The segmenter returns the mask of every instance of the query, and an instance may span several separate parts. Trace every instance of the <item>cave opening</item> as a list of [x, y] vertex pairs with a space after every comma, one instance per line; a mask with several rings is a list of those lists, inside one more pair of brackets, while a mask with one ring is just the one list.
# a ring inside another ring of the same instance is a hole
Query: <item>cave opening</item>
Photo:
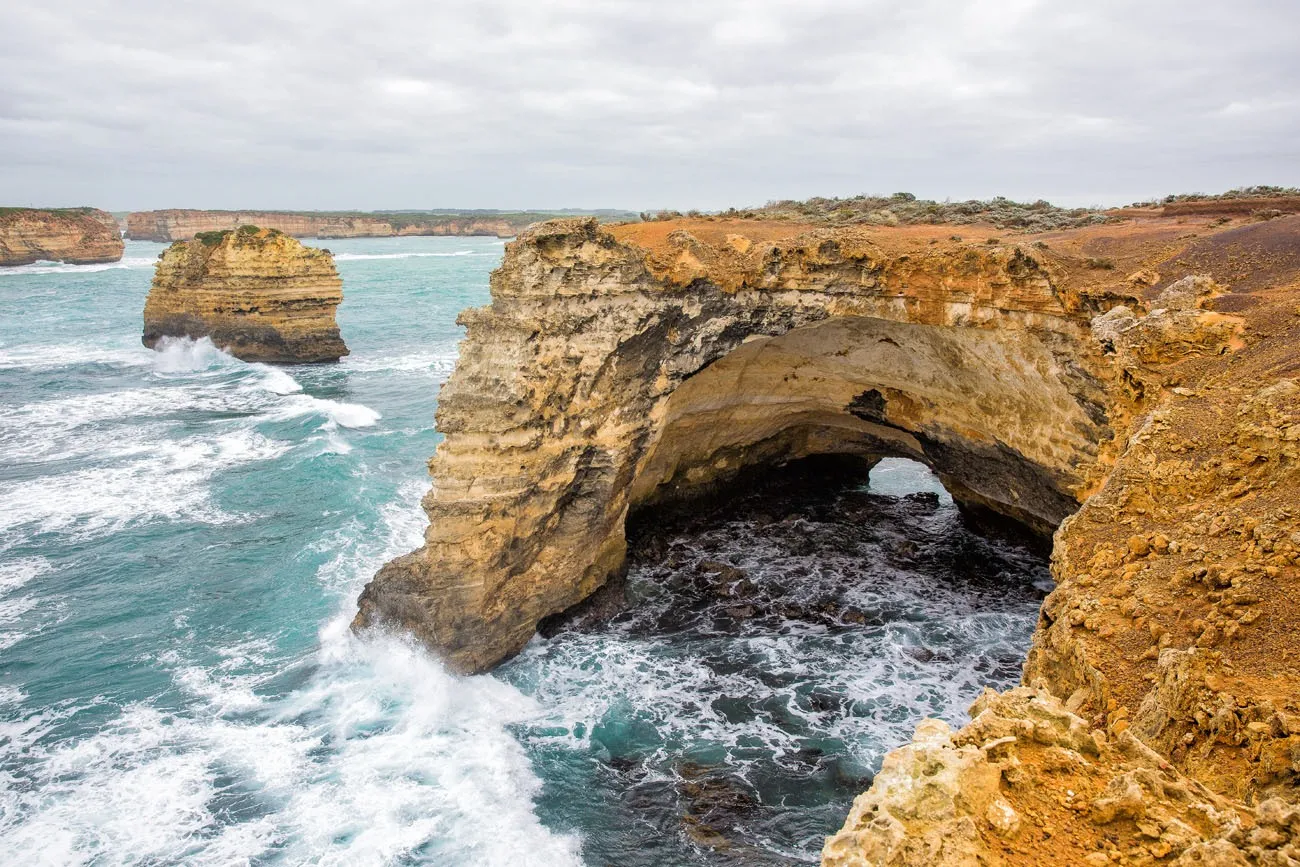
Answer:
[[[1049, 580], [1050, 533], [1075, 507], [1071, 473], [1095, 453], [1095, 420], [1066, 386], [1051, 350], [1035, 337], [846, 316], [744, 343], [685, 378], [656, 410], [654, 432], [627, 483], [626, 568], [580, 604], [540, 622], [537, 638], [502, 671], [555, 709], [545, 735], [573, 749], [557, 749], [538, 808], [550, 826], [582, 833], [588, 859], [596, 863], [788, 864], [812, 860], [891, 748], [907, 741], [919, 720], [933, 715], [958, 726], [982, 688], [1015, 686]], [[540, 736], [538, 727], [523, 729], [525, 744]]]
[[792, 864], [815, 858], [824, 836], [838, 828], [852, 799], [867, 787], [885, 752], [907, 739], [918, 720], [935, 715], [957, 724], [982, 687], [1014, 685], [1048, 581], [1046, 561], [1032, 533], [1003, 523], [992, 532], [960, 508], [928, 466], [905, 457], [830, 453], [747, 465], [719, 485], [645, 505], [628, 519], [628, 568], [585, 603], [542, 625], [541, 637], [498, 671], [542, 700], [548, 719], [517, 731], [526, 746], [542, 751], [547, 783], [537, 808], [550, 827], [582, 833], [586, 858], [593, 863]]

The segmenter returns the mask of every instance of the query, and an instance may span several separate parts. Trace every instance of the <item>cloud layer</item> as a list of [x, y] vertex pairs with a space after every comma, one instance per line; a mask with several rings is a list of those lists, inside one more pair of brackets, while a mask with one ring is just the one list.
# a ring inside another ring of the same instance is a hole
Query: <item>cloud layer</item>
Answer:
[[290, 0], [193, 4], [145, 0], [46, 0], [9, 9], [0, 36], [0, 204], [93, 204], [115, 208], [190, 207], [368, 208], [433, 207], [726, 207], [782, 198], [908, 190], [927, 197], [1047, 197], [1066, 204], [1112, 203], [1177, 191], [1214, 191], [1251, 183], [1300, 184], [1300, 5], [1276, 0], [1098, 0], [1075, 4], [1030, 0], [684, 0], [485, 0], [455, 5], [416, 0]]

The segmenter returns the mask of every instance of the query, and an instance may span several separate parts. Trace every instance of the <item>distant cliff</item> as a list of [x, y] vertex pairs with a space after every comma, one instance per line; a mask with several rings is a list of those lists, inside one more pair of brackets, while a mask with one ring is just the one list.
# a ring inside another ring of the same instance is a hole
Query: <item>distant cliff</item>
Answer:
[[243, 360], [280, 363], [310, 363], [334, 361], [349, 353], [341, 338], [335, 314], [342, 297], [342, 284], [329, 251], [307, 247], [281, 232], [249, 225], [233, 231], [206, 233], [189, 241], [173, 243], [160, 257], [144, 310], [144, 344], [152, 348], [165, 337], [210, 337], [215, 344]]
[[115, 262], [122, 258], [124, 246], [116, 221], [108, 212], [90, 208], [54, 209], [0, 208], [0, 266], [24, 265], [43, 260], [80, 264]]
[[295, 237], [334, 238], [402, 236], [411, 235], [436, 236], [482, 236], [511, 237], [532, 223], [544, 220], [554, 215], [537, 212], [515, 212], [498, 214], [405, 212], [399, 213], [287, 212], [176, 210], [133, 212], [127, 218], [128, 237], [133, 240], [169, 242], [189, 239], [200, 233], [233, 229], [241, 225], [251, 224], [274, 229]]

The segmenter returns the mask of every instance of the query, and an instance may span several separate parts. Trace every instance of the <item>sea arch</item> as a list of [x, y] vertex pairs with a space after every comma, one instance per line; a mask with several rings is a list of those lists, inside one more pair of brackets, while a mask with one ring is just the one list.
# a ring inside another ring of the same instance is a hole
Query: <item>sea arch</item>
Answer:
[[818, 454], [900, 455], [931, 465], [960, 504], [996, 511], [1046, 534], [1077, 507], [1102, 445], [1110, 438], [1107, 366], [1088, 326], [1098, 309], [1090, 299], [1059, 291], [1050, 264], [1015, 244], [966, 243], [924, 231], [887, 241], [863, 229], [832, 230], [758, 223], [642, 224], [604, 229], [593, 220], [566, 220], [537, 225], [508, 246], [503, 265], [492, 275], [492, 304], [461, 316], [468, 331], [455, 372], [439, 396], [438, 426], [445, 436], [430, 464], [433, 485], [423, 504], [430, 519], [423, 547], [386, 565], [362, 594], [356, 626], [387, 624], [410, 630], [460, 671], [484, 670], [523, 648], [540, 620], [584, 600], [623, 566], [627, 515], [640, 507], [717, 488], [745, 468]]

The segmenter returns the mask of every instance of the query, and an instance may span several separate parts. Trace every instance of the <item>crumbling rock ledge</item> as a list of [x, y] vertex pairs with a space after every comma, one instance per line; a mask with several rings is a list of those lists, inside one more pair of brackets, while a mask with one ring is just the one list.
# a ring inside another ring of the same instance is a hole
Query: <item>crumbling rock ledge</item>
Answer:
[[176, 242], [160, 255], [144, 310], [144, 344], [152, 348], [166, 337], [210, 338], [214, 344], [243, 360], [276, 363], [312, 363], [336, 361], [349, 353], [336, 323], [335, 312], [342, 299], [342, 284], [329, 251], [306, 247], [296, 240], [272, 229], [245, 226], [237, 230], [203, 235], [187, 242]]
[[622, 565], [630, 510], [715, 489], [746, 468], [820, 454], [912, 457], [933, 467], [960, 504], [1003, 514], [1054, 537], [1054, 579], [1025, 669], [1027, 689], [977, 702], [974, 722], [959, 732], [925, 722], [914, 745], [896, 752], [823, 855], [827, 864], [1294, 864], [1300, 779], [1300, 660], [1294, 599], [1300, 590], [1300, 356], [1300, 216], [1235, 223], [1148, 215], [1106, 225], [1004, 240], [965, 241], [941, 227], [819, 229], [791, 224], [700, 219], [609, 227], [574, 220], [545, 223], [519, 236], [492, 279], [492, 304], [461, 316], [468, 330], [456, 371], [441, 392], [425, 546], [386, 565], [361, 596], [356, 627], [384, 624], [412, 631], [459, 671], [481, 671], [522, 648], [539, 620], [585, 599]]

